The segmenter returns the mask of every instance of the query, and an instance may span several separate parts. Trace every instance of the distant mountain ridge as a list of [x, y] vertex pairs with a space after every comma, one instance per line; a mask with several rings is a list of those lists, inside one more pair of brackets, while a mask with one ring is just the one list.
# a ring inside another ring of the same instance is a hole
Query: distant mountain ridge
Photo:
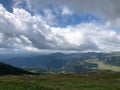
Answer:
[[4, 57], [0, 57], [0, 61], [1, 59], [3, 63], [4, 62], [7, 63], [16, 67], [23, 68], [27, 70], [30, 70], [40, 72], [44, 70], [49, 70], [53, 72], [62, 72], [60, 71], [67, 72], [78, 72], [76, 73], [82, 72], [97, 71], [102, 70], [109, 71], [113, 71], [120, 72], [120, 52], [102, 53], [91, 52], [85, 53], [77, 53], [67, 54], [61, 53], [57, 52], [59, 53], [43, 54], [34, 54], [34, 53], [29, 55], [29, 54], [13, 56], [12, 55], [7, 57], [3, 56]]

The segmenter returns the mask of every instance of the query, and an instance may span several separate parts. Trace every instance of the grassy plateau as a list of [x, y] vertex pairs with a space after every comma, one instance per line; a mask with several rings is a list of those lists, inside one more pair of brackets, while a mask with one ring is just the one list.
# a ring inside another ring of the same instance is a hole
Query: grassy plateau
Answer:
[[98, 73], [92, 72], [94, 73], [75, 74], [55, 74], [39, 75], [7, 75], [1, 75], [0, 78], [0, 90], [120, 90], [120, 73], [108, 72], [96, 72]]

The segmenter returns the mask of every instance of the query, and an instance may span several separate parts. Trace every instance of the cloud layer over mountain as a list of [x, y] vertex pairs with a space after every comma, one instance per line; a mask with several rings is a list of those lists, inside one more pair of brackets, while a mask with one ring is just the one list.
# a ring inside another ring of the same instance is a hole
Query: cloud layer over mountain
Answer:
[[[82, 0], [71, 0], [71, 2], [68, 2], [68, 0], [46, 0], [42, 1], [40, 0], [32, 1], [28, 0], [24, 0], [18, 1], [20, 0], [14, 0], [13, 12], [8, 12], [1, 3], [0, 6], [0, 50], [4, 49], [25, 50], [31, 51], [48, 50], [67, 50], [86, 51], [90, 50], [95, 51], [109, 51], [120, 50], [120, 32], [113, 28], [115, 24], [119, 29], [119, 23], [119, 16], [118, 18], [119, 12], [117, 11], [120, 5], [117, 5], [118, 0], [116, 0], [116, 2], [113, 2], [113, 0], [106, 0], [106, 2], [110, 1], [110, 3], [106, 5], [105, 6], [105, 2], [102, 2], [103, 0], [96, 2], [96, 0], [92, 0], [92, 2], [88, 4], [86, 1]], [[65, 24], [63, 23], [73, 17], [75, 13], [79, 14], [83, 12], [89, 12], [98, 16], [104, 17], [106, 21], [105, 20], [103, 24], [97, 20], [92, 20], [88, 22], [81, 22], [74, 25], [69, 24], [63, 27], [62, 27], [58, 24]], [[52, 6], [51, 8], [51, 3], [54, 3], [54, 5], [59, 5], [58, 7]], [[114, 7], [114, 3], [116, 3], [117, 6]], [[60, 22], [60, 20], [61, 19], [64, 21]], [[24, 2], [27, 5], [23, 5]], [[98, 5], [98, 8], [94, 8], [97, 7]], [[110, 15], [107, 17], [105, 16]], [[49, 7], [46, 6], [49, 5]], [[103, 3], [103, 8], [102, 6]], [[115, 19], [114, 21], [112, 20]]]

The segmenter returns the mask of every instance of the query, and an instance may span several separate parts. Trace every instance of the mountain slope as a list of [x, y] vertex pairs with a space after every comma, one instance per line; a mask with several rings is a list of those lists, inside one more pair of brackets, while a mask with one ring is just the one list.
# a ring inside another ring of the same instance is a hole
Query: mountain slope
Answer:
[[22, 69], [17, 68], [9, 65], [7, 64], [3, 64], [5, 63], [0, 62], [0, 75], [13, 75], [26, 74], [33, 74], [29, 72]]
[[68, 72], [78, 72], [76, 73], [82, 72], [97, 71], [101, 70], [110, 71], [115, 71], [120, 72], [120, 52], [110, 53], [103, 53], [89, 52], [87, 53], [79, 53], [67, 54], [61, 53], [43, 54], [33, 54], [35, 53], [28, 55], [20, 55], [14, 56], [16, 55], [10, 55], [10, 57], [1, 55], [0, 58], [0, 60], [4, 60], [2, 62], [12, 65], [16, 67], [23, 68], [27, 70], [39, 72], [38, 73], [46, 72], [46, 70], [49, 70], [53, 72], [59, 72], [63, 71]]

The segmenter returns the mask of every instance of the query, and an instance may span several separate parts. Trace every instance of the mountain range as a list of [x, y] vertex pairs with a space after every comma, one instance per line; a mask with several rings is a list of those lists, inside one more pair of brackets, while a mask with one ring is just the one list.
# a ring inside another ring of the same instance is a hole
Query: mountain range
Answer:
[[0, 61], [14, 66], [20, 68], [34, 72], [40, 73], [44, 73], [48, 72], [48, 71], [57, 73], [60, 72], [75, 72], [79, 73], [84, 72], [103, 71], [113, 71], [120, 72], [120, 52], [100, 53], [95, 52], [79, 53], [75, 53], [67, 54], [59, 52], [55, 52], [57, 53], [43, 54], [36, 53], [30, 54], [12, 55], [7, 55], [9, 56], [4, 55], [0, 55]]

